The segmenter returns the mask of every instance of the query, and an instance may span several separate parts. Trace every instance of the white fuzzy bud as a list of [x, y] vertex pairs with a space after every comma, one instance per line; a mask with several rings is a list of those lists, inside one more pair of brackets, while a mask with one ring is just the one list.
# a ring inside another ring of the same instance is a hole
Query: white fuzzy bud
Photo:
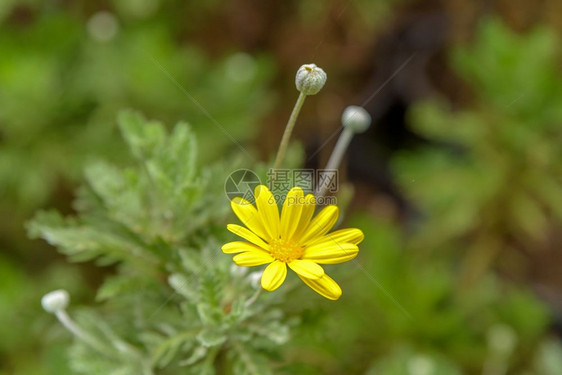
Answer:
[[370, 115], [363, 107], [357, 106], [347, 106], [342, 115], [342, 125], [351, 129], [355, 133], [361, 133], [365, 131], [370, 127], [372, 119]]
[[306, 95], [314, 95], [318, 93], [323, 87], [326, 83], [327, 77], [326, 73], [319, 67], [314, 64], [305, 64], [300, 67], [296, 73], [295, 82], [297, 90]]
[[69, 293], [66, 290], [60, 289], [48, 293], [43, 296], [41, 300], [41, 304], [44, 309], [45, 310], [50, 313], [55, 313], [61, 310], [64, 310], [68, 306], [70, 299]]
[[261, 279], [263, 272], [264, 271], [256, 271], [251, 273], [247, 276], [250, 282], [250, 284], [254, 289], [258, 289], [261, 288]]

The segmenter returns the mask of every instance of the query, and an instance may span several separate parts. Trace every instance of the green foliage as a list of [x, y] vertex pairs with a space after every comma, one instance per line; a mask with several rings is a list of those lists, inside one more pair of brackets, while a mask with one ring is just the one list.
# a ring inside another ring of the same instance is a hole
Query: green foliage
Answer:
[[516, 35], [498, 21], [489, 20], [482, 24], [474, 43], [471, 47], [458, 48], [453, 55], [453, 63], [475, 90], [474, 102], [469, 109], [450, 111], [442, 101], [417, 104], [410, 114], [412, 126], [419, 133], [450, 147], [431, 147], [404, 155], [396, 161], [398, 175], [405, 190], [427, 216], [427, 221], [419, 239], [421, 248], [444, 248], [461, 245], [470, 236], [468, 262], [472, 279], [479, 274], [503, 251], [513, 247], [528, 250], [542, 246], [551, 228], [562, 223], [562, 205], [559, 198], [562, 194], [562, 151], [558, 145], [562, 137], [560, 125], [562, 121], [562, 77], [556, 63], [560, 48], [553, 33], [540, 28], [526, 35]]
[[194, 138], [186, 124], [178, 124], [168, 138], [164, 125], [156, 122], [144, 122], [140, 115], [130, 112], [123, 112], [119, 119], [119, 125], [137, 164], [133, 167], [121, 169], [100, 161], [86, 168], [87, 188], [81, 190], [76, 205], [77, 211], [92, 213], [78, 220], [71, 218], [66, 220], [55, 212], [40, 213], [30, 227], [31, 233], [41, 236], [77, 261], [85, 261], [97, 258], [100, 263], [107, 264], [125, 260], [142, 263], [146, 267], [156, 267], [173, 257], [173, 247], [187, 242], [187, 237], [194, 241], [199, 236], [210, 231], [227, 213], [228, 208], [223, 199], [217, 199], [222, 194], [222, 186], [215, 183], [225, 176], [219, 165], [206, 168], [196, 175], [196, 151]]
[[[19, 334], [14, 334], [14, 326], [6, 327], [8, 334], [0, 333], [0, 371], [42, 375], [49, 370], [51, 354], [54, 363], [61, 363], [61, 346], [51, 343], [39, 354], [38, 341], [44, 334], [46, 320], [37, 302], [43, 292], [63, 286], [62, 278], [49, 279], [54, 270], [71, 278], [78, 274], [78, 270], [59, 265], [54, 253], [47, 251], [44, 243], [27, 241], [23, 227], [33, 211], [40, 207], [55, 206], [68, 213], [71, 193], [81, 177], [86, 164], [90, 165], [88, 173], [99, 189], [120, 187], [107, 185], [120, 183], [111, 173], [115, 168], [101, 162], [94, 165], [90, 162], [100, 157], [119, 166], [133, 161], [120, 141], [114, 115], [123, 108], [142, 108], [145, 113], [157, 116], [169, 124], [188, 118], [194, 122], [191, 131], [197, 135], [200, 147], [206, 151], [199, 154], [199, 164], [211, 162], [235, 149], [224, 130], [243, 144], [254, 135], [258, 121], [271, 108], [272, 97], [267, 89], [273, 70], [272, 60], [263, 54], [248, 55], [237, 51], [241, 48], [229, 42], [218, 49], [207, 45], [194, 35], [225, 2], [220, 0], [193, 3], [170, 0], [124, 0], [92, 3], [86, 1], [56, 2], [1, 0], [0, 5], [0, 208], [3, 223], [0, 235], [0, 251], [5, 257], [0, 262], [15, 268], [16, 280], [8, 273], [0, 281], [18, 293], [6, 292], [6, 298], [0, 297], [6, 321], [18, 316], [23, 317]], [[143, 249], [134, 234], [114, 229], [128, 219], [120, 212], [106, 213], [113, 218], [111, 223], [99, 222], [103, 215], [92, 220], [97, 222], [91, 226], [65, 219], [54, 213], [45, 214], [41, 220], [76, 260], [98, 257], [100, 262], [110, 263], [123, 257], [132, 258], [153, 270], [156, 258]], [[159, 222], [144, 212], [142, 226], [158, 222], [158, 226], [146, 233], [146, 237], [173, 234], [182, 223]], [[130, 185], [117, 202], [106, 199], [105, 204], [116, 205], [128, 204], [127, 212], [132, 215], [143, 208]], [[205, 211], [191, 220], [188, 226], [194, 228], [211, 219]], [[85, 204], [103, 194], [91, 188], [82, 200]], [[141, 252], [134, 256], [122, 250], [123, 246], [131, 246]], [[163, 164], [162, 170], [152, 170], [153, 174], [174, 173]], [[88, 275], [91, 284], [95, 278], [86, 266], [79, 268]], [[50, 372], [60, 374], [67, 366], [61, 366]], [[156, 240], [150, 239], [153, 249], [159, 246]], [[106, 33], [116, 25], [114, 36]], [[204, 172], [207, 178], [213, 179], [212, 172]], [[161, 214], [153, 204], [153, 215]], [[99, 39], [100, 32], [111, 36]], [[106, 23], [99, 23], [100, 14]], [[162, 153], [159, 158], [171, 157]]]
[[429, 374], [436, 375], [457, 375], [461, 374], [460, 370], [452, 364], [444, 357], [436, 355], [428, 355], [415, 352], [406, 348], [402, 348], [397, 350], [386, 358], [382, 358], [375, 363], [366, 374], [371, 375], [383, 374], [394, 375]]
[[[212, 147], [217, 153], [204, 153], [203, 158], [211, 158], [232, 148], [232, 142], [222, 133], [226, 131], [241, 143], [253, 135], [258, 120], [268, 109], [271, 102], [264, 88], [272, 73], [271, 61], [262, 56], [253, 57], [240, 53], [226, 54], [220, 62], [211, 62], [204, 52], [195, 46], [177, 42], [180, 38], [178, 25], [165, 18], [166, 13], [178, 11], [156, 3], [149, 17], [135, 17], [135, 10], [142, 2], [117, 3], [113, 15], [117, 28], [115, 36], [108, 40], [97, 40], [92, 20], [93, 14], [81, 14], [77, 8], [66, 9], [64, 4], [51, 5], [29, 4], [20, 6], [36, 18], [28, 24], [20, 25], [0, 24], [0, 122], [2, 126], [2, 148], [0, 152], [0, 178], [2, 182], [2, 193], [19, 206], [29, 209], [45, 203], [59, 184], [77, 181], [84, 165], [92, 157], [103, 154], [117, 161], [127, 158], [115, 137], [114, 114], [123, 107], [141, 108], [149, 115], [156, 114], [168, 122], [188, 117], [197, 125], [194, 129], [203, 148]], [[178, 19], [179, 26], [186, 23]], [[79, 16], [89, 22], [81, 22]], [[260, 106], [254, 105], [259, 98]], [[200, 107], [210, 114], [212, 120]]]
[[[289, 363], [306, 362], [310, 367], [293, 365], [292, 372], [307, 374], [343, 373], [396, 374], [446, 374], [479, 373], [489, 361], [505, 366], [514, 374], [516, 369], [532, 371], [535, 367], [531, 358], [542, 355], [541, 346], [549, 343], [545, 336], [550, 320], [550, 314], [542, 302], [528, 290], [511, 285], [495, 276], [488, 274], [466, 290], [458, 284], [457, 269], [447, 256], [428, 256], [414, 252], [415, 248], [404, 240], [402, 232], [392, 224], [384, 221], [373, 221], [371, 217], [362, 216], [352, 219], [353, 226], [359, 227], [369, 234], [361, 245], [356, 273], [345, 274], [330, 270], [345, 292], [338, 305], [299, 302], [297, 312], [302, 318], [302, 324], [295, 332]], [[303, 301], [305, 296], [295, 295], [296, 300]], [[309, 353], [304, 360], [298, 353]], [[338, 356], [343, 351], [348, 355]]]
[[[82, 299], [86, 293], [86, 282], [84, 277], [77, 269], [73, 269], [59, 262], [54, 263], [46, 270], [37, 269], [34, 281], [12, 260], [4, 254], [0, 254], [0, 320], [7, 323], [0, 325], [0, 350], [3, 359], [0, 373], [8, 373], [38, 375], [49, 373], [55, 373], [63, 375], [70, 374], [65, 353], [67, 346], [67, 335], [61, 327], [53, 325], [52, 317], [45, 314], [39, 302], [43, 294], [67, 284], [68, 291], [78, 300]], [[33, 357], [29, 355], [29, 342], [34, 343]], [[16, 369], [13, 373], [9, 370], [12, 366]], [[5, 360], [6, 355], [10, 361]]]
[[288, 340], [288, 328], [282, 312], [275, 307], [283, 298], [283, 292], [255, 300], [252, 296], [256, 293], [244, 269], [231, 265], [231, 259], [219, 255], [221, 244], [226, 240], [224, 227], [228, 213], [228, 201], [223, 191], [223, 182], [233, 165], [225, 166], [221, 164], [198, 166], [195, 138], [189, 127], [181, 122], [168, 134], [163, 124], [145, 120], [134, 112], [122, 112], [119, 118], [120, 129], [135, 160], [134, 166], [122, 168], [103, 163], [95, 163], [86, 170], [87, 184], [81, 189], [75, 206], [78, 215], [66, 219], [56, 212], [40, 212], [28, 226], [31, 235], [45, 239], [74, 261], [96, 260], [99, 265], [117, 264], [116, 273], [105, 280], [97, 294], [99, 308], [87, 308], [77, 313], [77, 323], [93, 340], [77, 339], [70, 352], [70, 367], [78, 374], [129, 374], [174, 373], [211, 374], [222, 366], [228, 366], [236, 374], [266, 374], [270, 361], [269, 353], [278, 345]]
[[536, 355], [534, 363], [536, 373], [547, 375], [553, 375], [562, 372], [562, 346], [559, 341], [553, 340], [546, 340], [540, 347]]

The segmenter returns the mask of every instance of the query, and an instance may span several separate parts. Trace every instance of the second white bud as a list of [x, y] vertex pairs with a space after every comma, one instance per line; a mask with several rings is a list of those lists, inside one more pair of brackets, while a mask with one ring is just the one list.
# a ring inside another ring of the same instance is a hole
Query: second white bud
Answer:
[[357, 106], [352, 105], [345, 108], [344, 112], [343, 112], [341, 121], [343, 126], [351, 129], [355, 133], [361, 133], [365, 131], [370, 127], [372, 120], [370, 115], [363, 107]]
[[43, 296], [41, 300], [42, 307], [49, 313], [55, 313], [61, 310], [64, 310], [68, 306], [70, 299], [69, 293], [66, 290], [60, 289], [48, 293]]

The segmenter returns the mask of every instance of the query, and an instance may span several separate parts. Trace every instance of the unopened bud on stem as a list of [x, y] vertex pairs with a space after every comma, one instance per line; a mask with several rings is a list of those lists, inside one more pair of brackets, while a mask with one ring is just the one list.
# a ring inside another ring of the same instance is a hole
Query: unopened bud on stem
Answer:
[[327, 77], [326, 73], [319, 67], [314, 64], [306, 64], [301, 66], [298, 70], [296, 75], [295, 82], [297, 90], [306, 95], [314, 95], [318, 93], [323, 87], [326, 83]]
[[370, 127], [372, 119], [370, 115], [363, 107], [357, 106], [347, 106], [342, 115], [342, 125], [347, 128], [351, 129], [355, 133], [361, 133], [365, 131]]
[[[273, 167], [273, 171], [279, 169], [284, 158], [286, 150], [288, 146], [290, 138], [298, 116], [306, 98], [309, 95], [315, 95], [320, 91], [326, 82], [327, 76], [325, 72], [314, 64], [305, 64], [300, 67], [296, 74], [295, 81], [296, 87], [300, 94], [294, 107], [286, 126], [277, 154]], [[273, 178], [269, 181], [271, 186], [273, 189]]]
[[61, 289], [50, 292], [44, 295], [41, 300], [41, 304], [44, 309], [45, 310], [50, 313], [55, 313], [62, 310], [66, 309], [69, 303], [70, 298], [68, 292], [62, 289]]
[[42, 307], [49, 313], [53, 313], [62, 325], [69, 331], [78, 338], [82, 340], [100, 352], [110, 356], [114, 354], [108, 347], [86, 332], [84, 331], [71, 319], [66, 310], [70, 301], [69, 293], [65, 289], [60, 289], [48, 293], [43, 296], [41, 300]]
[[[347, 106], [342, 115], [342, 124], [343, 130], [329, 159], [325, 169], [328, 170], [337, 170], [346, 151], [355, 133], [362, 133], [368, 129], [372, 120], [370, 115], [363, 107], [357, 106]], [[326, 192], [326, 185], [321, 185], [323, 186], [314, 193], [318, 197], [323, 197]]]

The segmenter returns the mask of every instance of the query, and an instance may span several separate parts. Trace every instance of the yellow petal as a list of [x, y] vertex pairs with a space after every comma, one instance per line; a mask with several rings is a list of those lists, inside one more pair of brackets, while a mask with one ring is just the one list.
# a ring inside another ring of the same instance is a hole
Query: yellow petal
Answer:
[[305, 232], [299, 241], [303, 245], [307, 245], [307, 243], [314, 241], [319, 237], [325, 234], [336, 224], [339, 214], [339, 210], [337, 206], [331, 205], [321, 210], [316, 216], [310, 223]]
[[231, 205], [232, 209], [236, 215], [241, 221], [245, 226], [257, 235], [264, 239], [269, 240], [270, 239], [261, 222], [257, 209], [248, 201], [240, 197], [236, 197], [231, 200]]
[[342, 295], [342, 291], [338, 284], [331, 278], [325, 273], [321, 278], [315, 280], [309, 279], [299, 276], [302, 281], [311, 288], [322, 296], [331, 300], [337, 300]]
[[324, 275], [324, 270], [321, 266], [314, 262], [310, 260], [305, 260], [297, 259], [288, 263], [288, 266], [300, 276], [310, 279], [318, 279]]
[[250, 243], [245, 242], [241, 241], [235, 241], [224, 244], [221, 248], [221, 249], [224, 253], [229, 254], [238, 253], [248, 251], [264, 251], [261, 248]]
[[255, 189], [254, 193], [258, 212], [261, 219], [261, 223], [271, 239], [278, 238], [279, 230], [279, 212], [277, 204], [273, 195], [265, 185], [258, 185]]
[[308, 194], [304, 199], [304, 203], [302, 209], [301, 215], [296, 229], [293, 235], [295, 242], [299, 242], [300, 238], [304, 233], [309, 225], [315, 210], [315, 204], [316, 200], [313, 194]]
[[268, 245], [260, 238], [255, 234], [246, 228], [239, 225], [233, 224], [228, 224], [227, 229], [233, 233], [241, 237], [263, 249], [266, 250], [268, 249]]
[[310, 242], [308, 246], [310, 247], [318, 245], [325, 243], [329, 245], [348, 243], [352, 244], [357, 245], [364, 239], [364, 235], [362, 231], [358, 229], [354, 228], [345, 228], [347, 229], [342, 229], [329, 233]]
[[259, 250], [261, 251], [251, 251], [245, 252], [238, 254], [233, 257], [233, 261], [238, 265], [247, 267], [252, 266], [257, 266], [272, 262], [275, 260], [269, 253]]
[[284, 281], [286, 277], [287, 273], [287, 268], [285, 263], [276, 260], [267, 266], [263, 272], [261, 280], [261, 284], [264, 289], [268, 291], [273, 291], [279, 287]]
[[302, 188], [298, 187], [293, 187], [288, 193], [284, 202], [281, 214], [281, 222], [280, 233], [281, 237], [287, 241], [291, 239], [295, 231], [298, 227], [301, 216], [304, 200], [304, 194]]
[[316, 245], [312, 245], [306, 248], [302, 259], [308, 259], [320, 264], [336, 264], [348, 261], [354, 259], [357, 255], [359, 250], [356, 244], [344, 243], [340, 244], [335, 242], [330, 243], [326, 242], [321, 243]]

